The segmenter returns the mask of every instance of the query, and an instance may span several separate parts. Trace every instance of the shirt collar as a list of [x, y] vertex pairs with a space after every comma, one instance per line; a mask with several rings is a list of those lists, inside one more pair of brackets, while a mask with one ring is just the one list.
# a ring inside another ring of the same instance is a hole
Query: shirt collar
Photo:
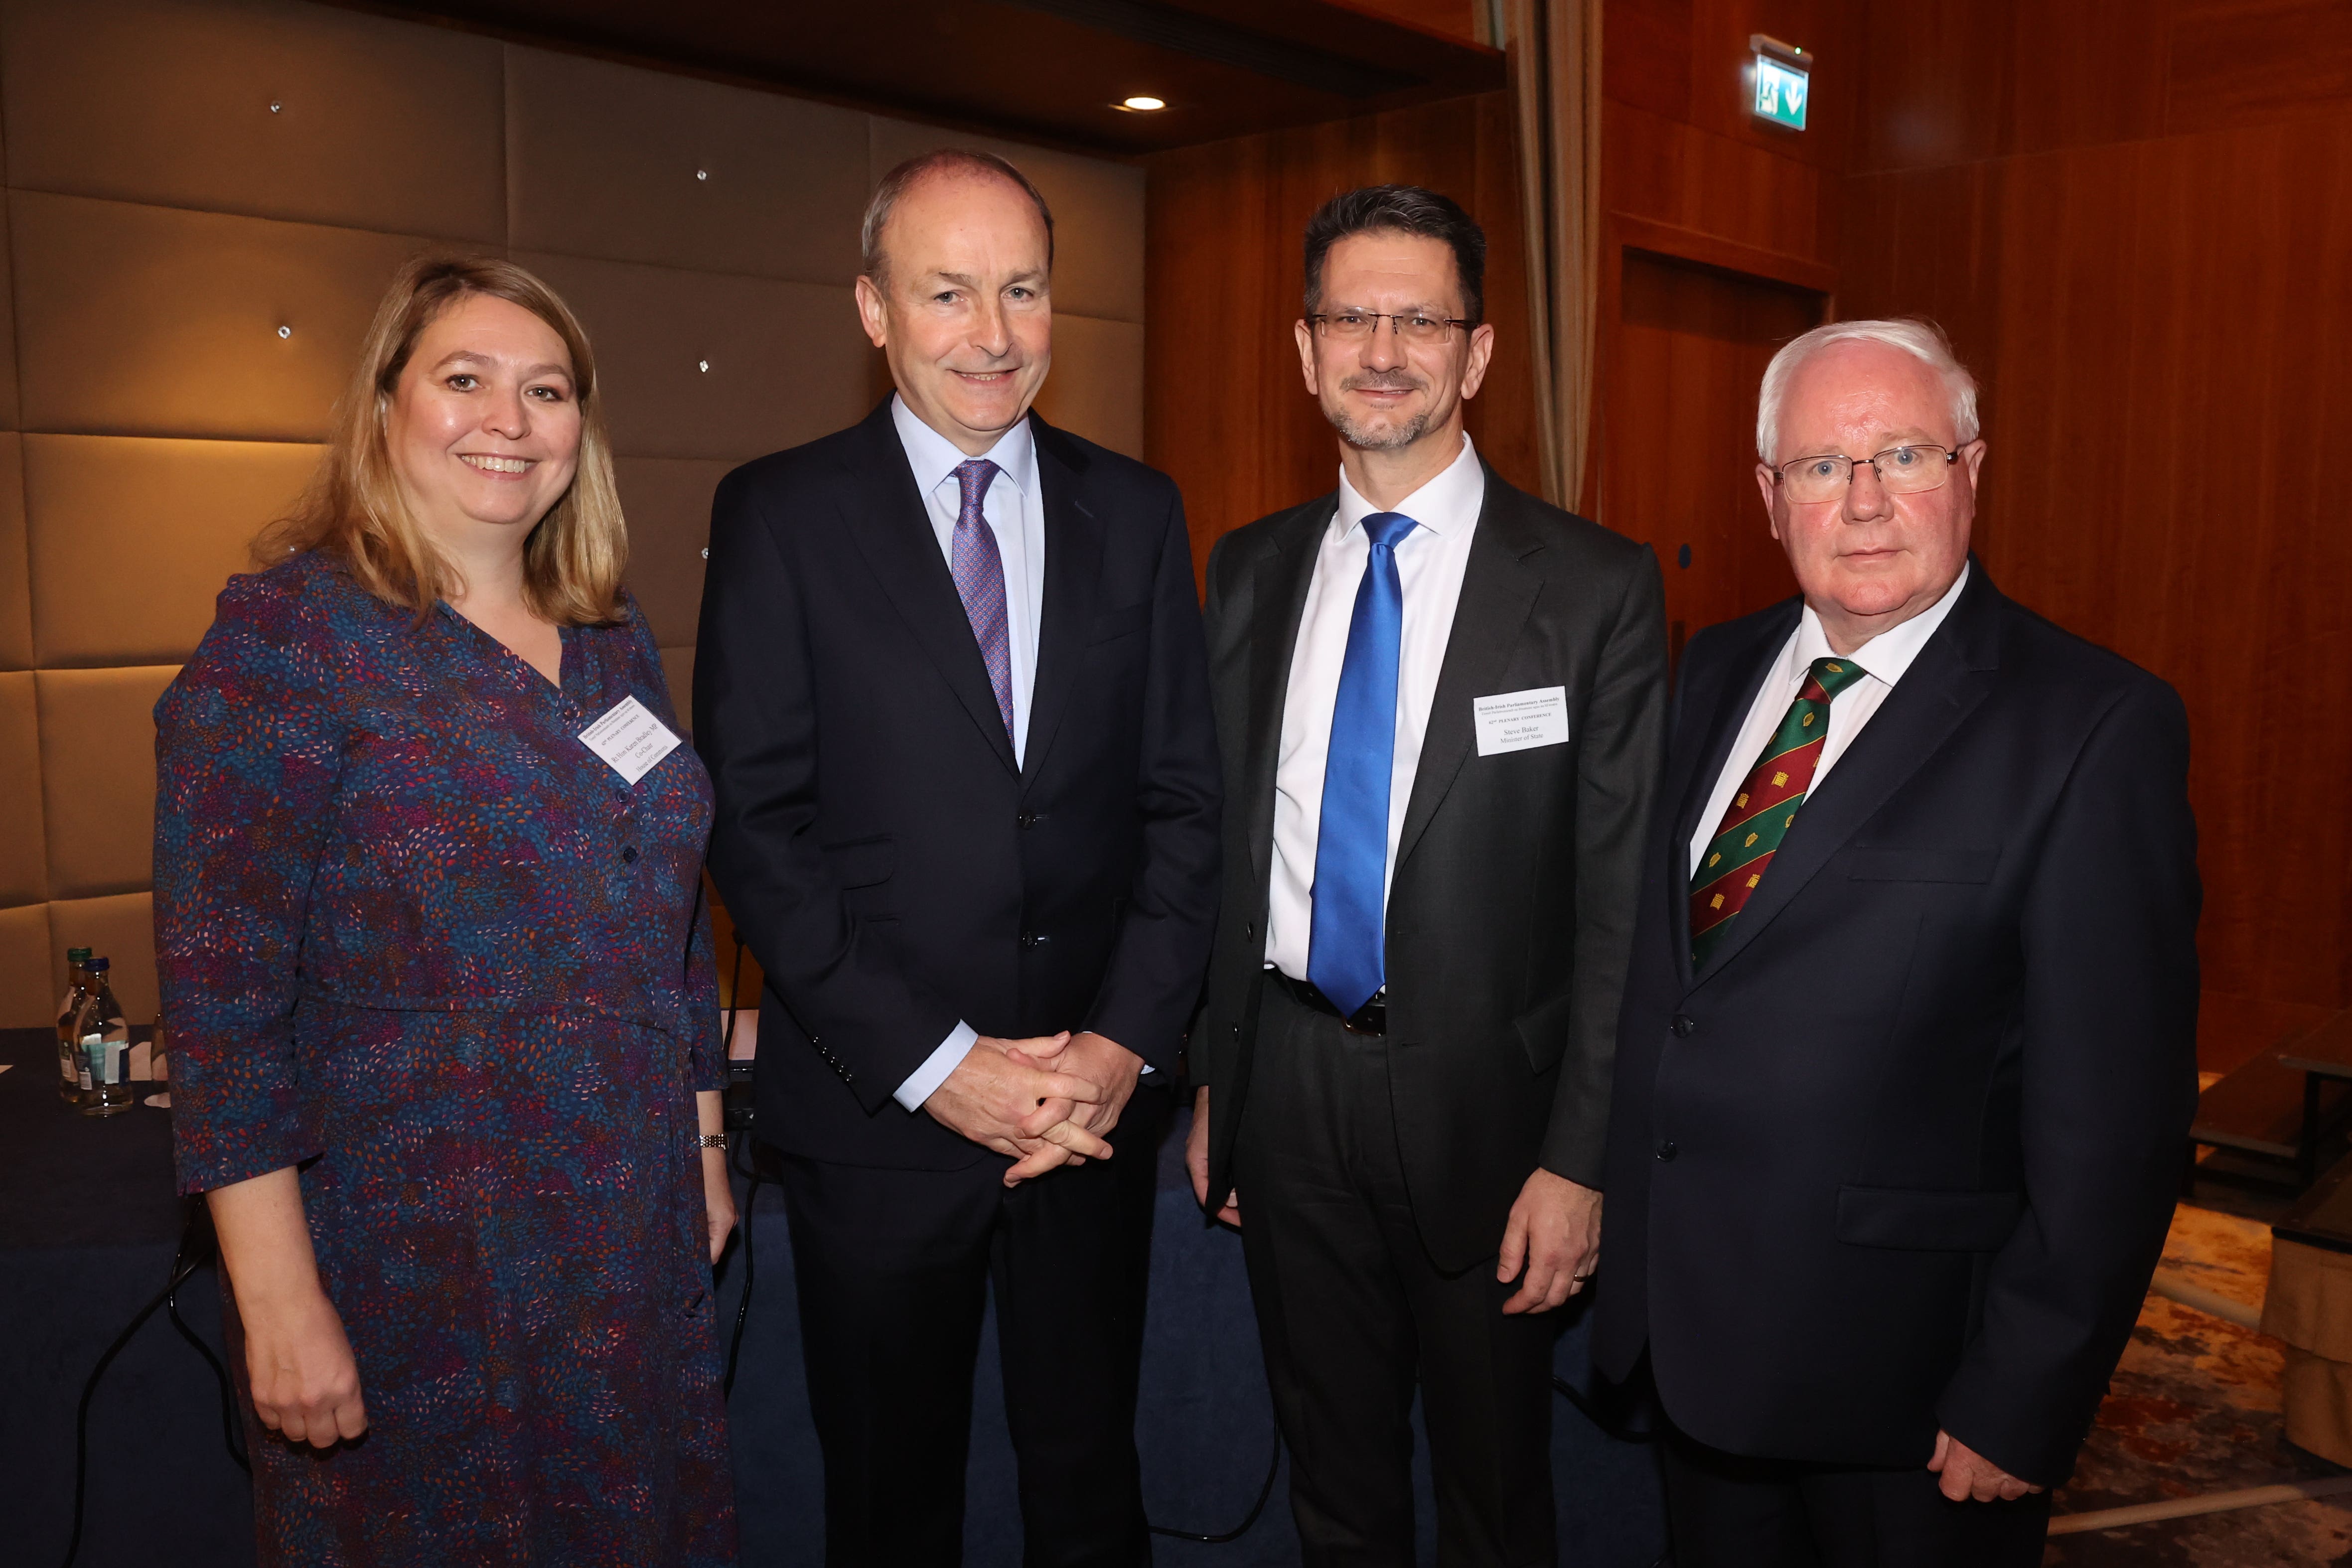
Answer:
[[[927, 496], [953, 479], [955, 468], [972, 458], [912, 413], [901, 397], [893, 393], [892, 419], [920, 493]], [[1036, 472], [1034, 443], [1029, 422], [1025, 416], [1004, 433], [983, 457], [1002, 469], [1001, 477], [1026, 495], [1034, 488]]]
[[[1442, 535], [1457, 528], [1475, 527], [1484, 501], [1484, 471], [1466, 431], [1463, 434], [1462, 449], [1453, 463], [1390, 510], [1412, 517], [1418, 525]], [[1356, 492], [1343, 467], [1340, 474], [1338, 507], [1332, 526], [1338, 537], [1360, 526], [1364, 517], [1380, 510]]]
[[1963, 570], [1944, 594], [1924, 612], [1867, 641], [1846, 655], [1834, 654], [1818, 616], [1810, 604], [1802, 610], [1795, 650], [1797, 669], [1807, 669], [1817, 658], [1844, 657], [1860, 665], [1866, 674], [1891, 686], [1898, 682], [1940, 625], [1969, 580], [1971, 567], [1964, 562]]

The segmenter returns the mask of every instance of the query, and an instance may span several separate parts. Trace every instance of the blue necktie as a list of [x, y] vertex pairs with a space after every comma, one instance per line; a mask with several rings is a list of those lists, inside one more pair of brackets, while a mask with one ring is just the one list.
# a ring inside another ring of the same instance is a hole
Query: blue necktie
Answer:
[[1307, 977], [1343, 1015], [1353, 1015], [1384, 985], [1384, 901], [1402, 607], [1402, 588], [1393, 550], [1418, 524], [1401, 513], [1372, 513], [1362, 520], [1370, 549], [1352, 611], [1328, 748], [1317, 845]]

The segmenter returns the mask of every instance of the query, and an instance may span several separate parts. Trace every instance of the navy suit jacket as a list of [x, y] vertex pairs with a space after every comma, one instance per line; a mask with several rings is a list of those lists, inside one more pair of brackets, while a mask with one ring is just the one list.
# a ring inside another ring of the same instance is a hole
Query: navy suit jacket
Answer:
[[717, 489], [694, 679], [695, 739], [717, 789], [709, 869], [734, 922], [766, 974], [755, 1096], [759, 1134], [782, 1150], [843, 1164], [944, 1170], [999, 1158], [891, 1098], [961, 1019], [984, 1034], [1013, 1038], [1092, 1028], [1139, 1054], [1171, 1081], [1207, 956], [1217, 902], [1221, 784], [1189, 538], [1176, 486], [1162, 474], [1032, 418], [1045, 509], [1046, 562], [1034, 705], [1023, 765], [1017, 768], [987, 672], [885, 402], [857, 426], [737, 468]]
[[2062, 1483], [2129, 1333], [2165, 1237], [2195, 1096], [2198, 884], [2184, 708], [2167, 684], [2017, 606], [1977, 567], [1942, 626], [1811, 799], [1726, 940], [1695, 973], [1688, 937], [1686, 848], [1748, 707], [1801, 609], [1794, 600], [1694, 638], [1682, 669], [1619, 1035], [1595, 1354], [1605, 1374], [1624, 1379], [1647, 1352], [1666, 1414], [1693, 1437], [1732, 1453], [1862, 1466], [1924, 1465], [1939, 1427], [2029, 1482]]

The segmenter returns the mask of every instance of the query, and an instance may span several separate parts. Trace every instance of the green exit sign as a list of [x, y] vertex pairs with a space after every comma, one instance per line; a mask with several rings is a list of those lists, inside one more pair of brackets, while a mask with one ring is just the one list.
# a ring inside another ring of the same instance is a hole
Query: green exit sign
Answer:
[[1805, 130], [1809, 93], [1809, 71], [1804, 68], [1759, 51], [1754, 56], [1752, 112], [1756, 118], [1796, 131]]

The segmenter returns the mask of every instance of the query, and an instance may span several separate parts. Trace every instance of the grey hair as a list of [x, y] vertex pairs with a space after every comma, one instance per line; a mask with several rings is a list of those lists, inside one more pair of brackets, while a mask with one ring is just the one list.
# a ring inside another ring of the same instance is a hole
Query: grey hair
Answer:
[[1030, 180], [1012, 162], [995, 154], [975, 150], [947, 148], [926, 152], [902, 162], [884, 176], [870, 197], [861, 223], [861, 273], [879, 287], [887, 283], [887, 256], [880, 244], [883, 232], [898, 201], [929, 174], [951, 172], [1008, 181], [1030, 198], [1045, 227], [1047, 240], [1047, 266], [1050, 272], [1054, 253], [1054, 219], [1045, 199]]
[[1844, 320], [1818, 327], [1793, 339], [1777, 352], [1764, 372], [1759, 392], [1757, 434], [1759, 460], [1769, 465], [1777, 462], [1780, 414], [1790, 385], [1803, 364], [1823, 350], [1841, 342], [1864, 341], [1879, 343], [1909, 353], [1934, 370], [1946, 386], [1957, 443], [1966, 444], [1979, 436], [1977, 381], [1958, 359], [1944, 331], [1933, 322], [1916, 319]]

